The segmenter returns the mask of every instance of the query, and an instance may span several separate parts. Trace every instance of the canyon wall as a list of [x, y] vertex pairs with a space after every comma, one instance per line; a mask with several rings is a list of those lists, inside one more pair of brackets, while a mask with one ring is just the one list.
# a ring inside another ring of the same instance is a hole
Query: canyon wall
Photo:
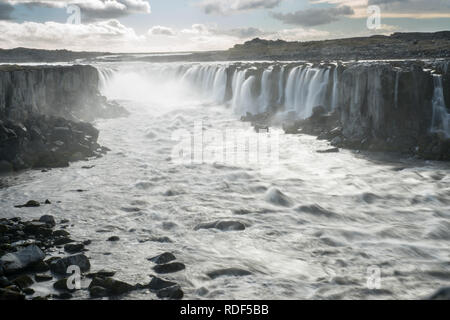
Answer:
[[108, 102], [99, 92], [99, 72], [92, 66], [0, 66], [0, 171], [18, 170], [33, 167], [41, 168], [67, 166], [69, 162], [102, 155], [107, 150], [97, 144], [98, 132], [92, 125], [82, 121], [91, 121], [99, 117], [112, 117], [125, 114], [124, 110], [119, 106]]
[[[447, 59], [433, 62], [421, 61], [383, 61], [338, 63], [270, 62], [168, 64], [148, 65], [135, 71], [144, 74], [156, 82], [172, 81], [177, 78], [180, 86], [185, 85], [189, 86], [207, 99], [228, 105], [235, 114], [255, 123], [260, 127], [283, 123], [289, 133], [303, 132], [315, 134], [333, 141], [336, 146], [383, 151], [395, 151], [416, 155], [429, 159], [449, 160], [450, 116], [450, 76]], [[305, 120], [315, 115], [309, 122]]]

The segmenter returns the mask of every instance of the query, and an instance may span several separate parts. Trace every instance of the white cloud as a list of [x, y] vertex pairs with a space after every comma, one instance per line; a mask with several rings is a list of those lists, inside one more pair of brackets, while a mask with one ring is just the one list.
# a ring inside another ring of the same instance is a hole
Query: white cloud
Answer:
[[367, 17], [367, 8], [371, 5], [378, 5], [381, 10], [381, 18], [388, 18], [450, 18], [450, 1], [448, 0], [310, 0], [310, 2], [314, 4], [321, 3], [350, 6], [355, 12], [354, 18], [362, 18]]
[[39, 6], [45, 6], [59, 8], [64, 8], [69, 5], [76, 5], [80, 7], [83, 20], [88, 21], [116, 18], [134, 13], [151, 13], [151, 8], [149, 2], [144, 0], [0, 0], [1, 1], [5, 1], [12, 5], [25, 4]]
[[276, 7], [284, 0], [203, 0], [198, 4], [203, 10], [207, 14], [219, 14], [223, 15], [230, 14], [247, 11], [258, 9], [271, 9]]
[[173, 36], [177, 33], [171, 28], [162, 26], [155, 26], [151, 28], [150, 28], [148, 32], [149, 35], [158, 35], [169, 36]]

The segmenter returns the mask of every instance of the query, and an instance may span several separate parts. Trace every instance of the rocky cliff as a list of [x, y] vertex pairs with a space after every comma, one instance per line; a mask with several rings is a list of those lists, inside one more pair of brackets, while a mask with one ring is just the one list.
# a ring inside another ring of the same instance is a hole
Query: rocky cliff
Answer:
[[69, 162], [102, 155], [106, 150], [97, 144], [98, 131], [91, 125], [82, 121], [90, 121], [99, 117], [113, 117], [125, 114], [124, 109], [117, 105], [107, 102], [105, 98], [100, 95], [98, 90], [99, 78], [97, 70], [90, 66], [38, 66], [34, 67], [8, 66], [0, 66], [0, 171], [17, 170], [32, 167], [45, 167], [66, 166]]

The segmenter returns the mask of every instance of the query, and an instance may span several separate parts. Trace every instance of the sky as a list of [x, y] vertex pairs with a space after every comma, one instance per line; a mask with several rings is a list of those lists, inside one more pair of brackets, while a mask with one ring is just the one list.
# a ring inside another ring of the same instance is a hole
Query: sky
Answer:
[[65, 49], [81, 51], [122, 52], [162, 52], [187, 51], [223, 50], [256, 37], [274, 40], [279, 39], [290, 41], [304, 41], [366, 36], [377, 34], [390, 34], [394, 32], [429, 32], [450, 30], [450, 0], [0, 0], [0, 48], [25, 47], [47, 49]]

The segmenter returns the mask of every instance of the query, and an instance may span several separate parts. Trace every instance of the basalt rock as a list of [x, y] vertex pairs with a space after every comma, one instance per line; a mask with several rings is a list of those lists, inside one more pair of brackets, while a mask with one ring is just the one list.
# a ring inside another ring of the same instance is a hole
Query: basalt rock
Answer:
[[38, 66], [34, 67], [2, 66], [0, 70], [0, 171], [20, 170], [27, 168], [67, 167], [70, 162], [101, 156], [107, 150], [96, 143], [100, 132], [90, 124], [81, 121], [92, 121], [97, 118], [122, 116], [128, 114], [123, 108], [114, 103], [109, 102], [98, 93], [99, 78], [97, 70], [90, 66]]

